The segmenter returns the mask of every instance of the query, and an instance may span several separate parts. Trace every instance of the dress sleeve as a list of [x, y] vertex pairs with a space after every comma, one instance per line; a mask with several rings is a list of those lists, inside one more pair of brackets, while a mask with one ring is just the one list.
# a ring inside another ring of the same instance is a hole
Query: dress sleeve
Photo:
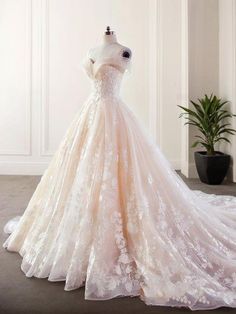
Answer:
[[91, 58], [89, 56], [89, 52], [88, 52], [84, 59], [82, 61], [82, 66], [87, 75], [92, 78], [93, 74], [93, 64]]
[[121, 62], [124, 64], [125, 72], [129, 72], [129, 73], [131, 72], [131, 68], [132, 62], [131, 63], [132, 57], [132, 52], [130, 48], [124, 47], [126, 48], [122, 49], [121, 54]]
[[104, 65], [108, 65], [113, 66], [113, 67], [118, 69], [119, 71], [123, 73], [129, 71], [130, 69], [130, 60], [120, 57], [122, 56], [117, 57], [117, 56], [115, 57], [103, 58], [99, 60], [96, 61], [93, 65], [93, 73], [95, 78], [100, 68]]

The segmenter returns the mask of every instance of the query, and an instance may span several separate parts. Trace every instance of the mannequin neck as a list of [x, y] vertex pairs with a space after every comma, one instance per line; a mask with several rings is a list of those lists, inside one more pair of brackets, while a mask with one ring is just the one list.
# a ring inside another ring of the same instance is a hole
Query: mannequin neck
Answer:
[[115, 43], [117, 43], [117, 39], [115, 34], [112, 34], [108, 35], [104, 34], [103, 39], [103, 44], [105, 45]]

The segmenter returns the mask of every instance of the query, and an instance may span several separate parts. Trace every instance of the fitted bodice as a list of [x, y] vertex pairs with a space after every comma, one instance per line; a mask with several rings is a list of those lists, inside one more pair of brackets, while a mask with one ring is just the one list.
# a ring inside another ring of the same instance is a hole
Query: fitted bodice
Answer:
[[89, 54], [85, 57], [83, 64], [85, 70], [87, 74], [91, 80], [92, 86], [92, 95], [97, 98], [106, 98], [115, 97], [115, 98], [119, 97], [120, 88], [123, 76], [125, 72], [127, 72], [130, 66], [130, 60], [122, 57], [122, 49], [118, 54], [106, 56], [102, 55], [94, 62]]
[[113, 66], [109, 65], [104, 65], [99, 71], [99, 72], [96, 77], [91, 80], [92, 84], [92, 94], [96, 96], [98, 98], [108, 98], [112, 97], [113, 98], [117, 98], [119, 97], [121, 82], [122, 82], [123, 74], [118, 69]]

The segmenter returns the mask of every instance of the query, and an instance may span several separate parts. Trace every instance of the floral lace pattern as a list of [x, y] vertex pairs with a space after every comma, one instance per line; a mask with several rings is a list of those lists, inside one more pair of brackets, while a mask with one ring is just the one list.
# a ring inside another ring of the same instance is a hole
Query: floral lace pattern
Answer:
[[140, 296], [146, 304], [188, 307], [192, 309], [210, 309], [222, 306], [236, 307], [236, 197], [208, 195], [199, 191], [191, 191], [173, 169], [160, 150], [153, 142], [131, 111], [120, 99], [119, 92], [122, 74], [117, 68], [109, 64], [103, 64], [94, 79], [91, 66], [86, 66], [93, 83], [93, 92], [71, 124], [22, 217], [4, 245], [9, 251], [19, 252], [23, 258], [21, 267], [27, 276], [46, 277], [51, 281], [65, 280], [65, 290], [70, 290], [85, 286], [85, 299], [107, 299], [119, 296]]

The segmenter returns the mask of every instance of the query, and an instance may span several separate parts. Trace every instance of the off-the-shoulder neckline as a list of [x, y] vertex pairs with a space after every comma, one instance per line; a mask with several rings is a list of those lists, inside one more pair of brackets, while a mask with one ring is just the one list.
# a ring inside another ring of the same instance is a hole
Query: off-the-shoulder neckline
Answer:
[[[123, 52], [128, 51], [130, 54], [130, 58], [124, 58], [128, 61], [129, 60], [131, 60], [132, 52], [133, 51], [129, 48], [124, 46], [123, 45], [119, 52], [117, 56], [121, 56], [123, 58], [122, 56]], [[90, 48], [87, 53], [87, 57], [95, 63], [98, 60], [94, 60], [94, 59], [91, 54], [92, 54], [92, 51], [96, 48]], [[113, 44], [109, 44], [112, 45], [117, 44], [115, 43], [111, 43]], [[109, 58], [111, 58], [110, 56]], [[98, 58], [99, 60], [99, 57]]]
[[[105, 58], [104, 57], [103, 62], [99, 62], [99, 60], [92, 60], [89, 56], [88, 59], [91, 65], [92, 73], [93, 73], [95, 77], [97, 73], [101, 66], [106, 65], [108, 65], [116, 69], [121, 73], [123, 74], [126, 70], [125, 68], [123, 72], [118, 68], [118, 66], [115, 66], [116, 63], [114, 62], [114, 66], [111, 62], [113, 58]], [[106, 61], [110, 61], [110, 63], [108, 62]], [[125, 60], [124, 60], [124, 61], [128, 62]], [[97, 69], [96, 67], [97, 65]], [[94, 70], [95, 68], [95, 72]], [[95, 62], [92, 62], [93, 61]]]

